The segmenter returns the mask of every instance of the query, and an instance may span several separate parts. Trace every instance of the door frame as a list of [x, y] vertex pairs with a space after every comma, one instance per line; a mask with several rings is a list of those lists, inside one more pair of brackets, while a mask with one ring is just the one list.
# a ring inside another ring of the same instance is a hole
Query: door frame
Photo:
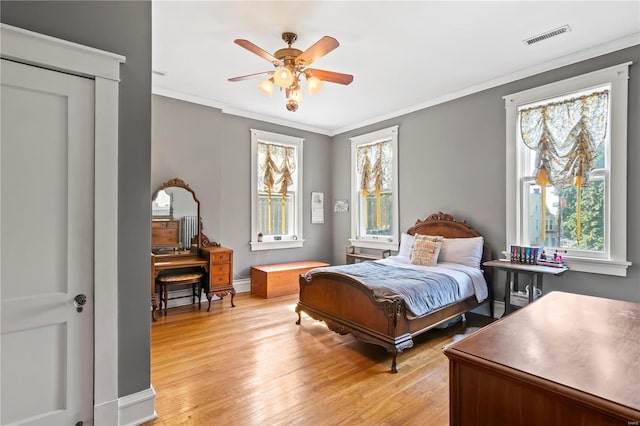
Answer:
[[94, 375], [94, 425], [118, 424], [118, 265], [117, 261], [118, 247], [118, 121], [120, 66], [127, 59], [123, 56], [74, 43], [4, 24], [0, 24], [1, 58], [90, 78], [95, 81], [95, 125], [94, 134], [95, 154], [94, 187], [94, 300], [89, 302], [94, 304], [94, 349], [93, 353]]

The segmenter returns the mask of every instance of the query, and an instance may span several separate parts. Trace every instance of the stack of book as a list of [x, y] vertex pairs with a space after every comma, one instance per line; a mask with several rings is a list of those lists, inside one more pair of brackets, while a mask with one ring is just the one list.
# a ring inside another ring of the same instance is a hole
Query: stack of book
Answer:
[[512, 245], [510, 247], [510, 257], [511, 261], [524, 264], [537, 264], [543, 251], [543, 247], [533, 247]]
[[564, 267], [562, 256], [557, 255], [557, 253], [553, 255], [553, 257], [544, 255], [544, 247], [534, 247], [511, 245], [510, 248], [510, 260], [515, 263], [535, 265], [554, 267], [560, 268]]

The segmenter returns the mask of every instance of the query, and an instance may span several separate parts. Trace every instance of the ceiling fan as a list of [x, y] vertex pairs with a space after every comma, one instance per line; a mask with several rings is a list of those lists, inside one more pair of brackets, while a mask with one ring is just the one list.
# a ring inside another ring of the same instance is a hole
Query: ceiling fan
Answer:
[[287, 101], [286, 109], [293, 112], [298, 109], [298, 105], [302, 100], [300, 85], [303, 75], [307, 83], [307, 89], [310, 95], [316, 93], [321, 87], [324, 81], [339, 84], [348, 85], [354, 80], [352, 75], [317, 69], [307, 68], [311, 64], [339, 46], [339, 42], [334, 38], [327, 36], [323, 37], [304, 52], [291, 46], [297, 39], [297, 34], [290, 32], [283, 32], [282, 38], [288, 46], [277, 51], [272, 55], [249, 41], [242, 39], [237, 39], [233, 42], [274, 64], [275, 70], [262, 72], [227, 79], [231, 82], [241, 81], [254, 78], [263, 77], [268, 77], [258, 85], [259, 89], [268, 96], [273, 94], [274, 83], [284, 89]]

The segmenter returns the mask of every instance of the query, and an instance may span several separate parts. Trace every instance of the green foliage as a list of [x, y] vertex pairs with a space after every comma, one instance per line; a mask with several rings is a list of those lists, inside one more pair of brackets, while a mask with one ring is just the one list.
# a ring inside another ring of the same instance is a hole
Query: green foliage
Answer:
[[562, 210], [562, 237], [563, 241], [572, 241], [571, 247], [576, 248], [595, 251], [600, 251], [604, 250], [604, 182], [601, 180], [589, 182], [589, 185], [581, 188], [581, 237], [578, 242], [576, 232], [577, 225], [576, 204], [577, 192], [575, 187], [566, 188], [562, 192], [563, 196], [566, 201], [566, 205]]

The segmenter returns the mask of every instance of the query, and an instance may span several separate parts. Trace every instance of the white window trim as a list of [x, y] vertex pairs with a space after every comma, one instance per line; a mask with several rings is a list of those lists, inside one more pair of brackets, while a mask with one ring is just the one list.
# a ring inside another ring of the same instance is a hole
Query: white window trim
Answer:
[[[357, 247], [398, 251], [399, 243], [399, 227], [398, 170], [398, 125], [350, 138], [351, 145], [351, 233], [350, 244]], [[393, 169], [392, 176], [392, 200], [393, 204], [392, 235], [391, 239], [386, 237], [374, 238], [361, 237], [357, 236], [358, 230], [359, 206], [359, 193], [357, 185], [358, 179], [355, 163], [357, 148], [361, 145], [370, 144], [383, 141], [390, 140], [392, 147], [393, 154], [392, 165]]]
[[517, 128], [518, 106], [605, 84], [611, 84], [610, 113], [611, 120], [609, 161], [616, 166], [610, 168], [611, 173], [608, 191], [608, 207], [605, 212], [606, 245], [609, 249], [608, 257], [604, 259], [590, 258], [574, 256], [565, 256], [564, 261], [570, 270], [584, 272], [620, 276], [626, 276], [628, 267], [632, 264], [626, 258], [627, 218], [627, 163], [628, 69], [632, 62], [622, 64], [528, 90], [505, 96], [506, 122], [506, 249], [512, 244], [523, 245], [522, 234], [523, 225], [521, 216], [522, 206], [519, 202], [521, 198], [521, 187], [518, 183], [518, 177], [524, 165], [517, 147]]
[[[304, 139], [255, 129], [250, 129], [251, 135], [251, 236], [250, 246], [252, 251], [295, 248], [303, 247], [304, 242], [303, 235], [303, 147]], [[294, 145], [296, 148], [296, 166], [297, 170], [296, 195], [296, 202], [294, 208], [295, 219], [294, 219], [295, 239], [290, 239], [258, 241], [257, 236], [259, 232], [257, 218], [258, 192], [257, 184], [258, 180], [257, 169], [257, 149], [259, 141], [289, 145]]]

